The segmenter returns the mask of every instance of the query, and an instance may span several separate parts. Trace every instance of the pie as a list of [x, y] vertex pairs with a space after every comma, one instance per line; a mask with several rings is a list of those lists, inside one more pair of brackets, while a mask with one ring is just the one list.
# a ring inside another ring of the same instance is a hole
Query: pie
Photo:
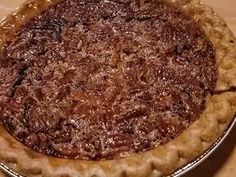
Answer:
[[0, 31], [0, 143], [0, 160], [16, 171], [28, 177], [153, 177], [169, 175], [174, 171], [197, 157], [213, 144], [220, 135], [225, 131], [236, 115], [236, 39], [223, 20], [210, 9], [196, 0], [179, 0], [174, 1], [160, 0], [34, 0], [26, 2], [17, 12], [7, 17], [1, 24]]

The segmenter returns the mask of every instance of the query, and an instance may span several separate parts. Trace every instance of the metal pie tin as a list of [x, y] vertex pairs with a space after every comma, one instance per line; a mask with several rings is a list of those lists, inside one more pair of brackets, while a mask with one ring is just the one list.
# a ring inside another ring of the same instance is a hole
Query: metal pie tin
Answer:
[[[213, 145], [208, 148], [208, 150], [207, 150], [198, 157], [184, 166], [178, 169], [172, 174], [166, 177], [180, 177], [190, 171], [196, 167], [210, 156], [223, 142], [229, 134], [230, 132], [233, 128], [236, 123], [236, 118], [234, 118], [234, 119], [228, 127], [221, 136], [217, 139]], [[0, 163], [0, 169], [2, 172], [10, 177], [24, 177], [11, 169], [2, 163]]]

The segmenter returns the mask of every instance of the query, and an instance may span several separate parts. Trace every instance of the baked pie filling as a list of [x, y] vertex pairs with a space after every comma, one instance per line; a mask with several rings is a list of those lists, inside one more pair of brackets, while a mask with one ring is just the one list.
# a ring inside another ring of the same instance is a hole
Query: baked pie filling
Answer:
[[51, 7], [24, 24], [18, 32], [16, 38], [5, 43], [4, 50], [0, 55], [0, 121], [9, 133], [30, 148], [45, 154], [57, 157], [91, 160], [112, 159], [127, 156], [133, 153], [140, 153], [152, 149], [173, 139], [186, 129], [192, 122], [196, 120], [205, 108], [207, 97], [215, 88], [217, 77], [217, 71], [213, 46], [199, 26], [179, 9], [164, 1], [146, 2], [140, 6], [136, 1], [126, 0], [65, 0], [60, 3]]

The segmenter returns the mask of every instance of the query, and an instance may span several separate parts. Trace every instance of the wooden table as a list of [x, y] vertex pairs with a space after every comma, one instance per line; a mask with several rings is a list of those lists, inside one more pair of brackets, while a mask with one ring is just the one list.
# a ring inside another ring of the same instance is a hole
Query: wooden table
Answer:
[[[236, 177], [236, 127], [235, 127], [230, 135], [218, 150], [204, 162], [192, 171], [183, 177]], [[217, 13], [224, 17], [228, 24], [236, 36], [236, 0], [229, 0], [225, 1], [221, 0], [202, 0], [206, 3], [213, 7]], [[0, 0], [0, 19], [4, 17], [7, 14], [13, 9], [19, 6], [25, 0]], [[0, 173], [0, 177], [4, 175]]]

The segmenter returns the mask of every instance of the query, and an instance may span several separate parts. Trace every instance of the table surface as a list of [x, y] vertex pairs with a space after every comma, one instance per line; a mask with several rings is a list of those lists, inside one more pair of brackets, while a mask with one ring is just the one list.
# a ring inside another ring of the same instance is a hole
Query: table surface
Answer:
[[[192, 171], [184, 176], [185, 177], [236, 177], [236, 128], [235, 126], [230, 135], [216, 152], [213, 153], [209, 158], [196, 168]], [[224, 17], [224, 18], [236, 36], [236, 0], [229, 0], [225, 1], [221, 0], [203, 0], [203, 2], [212, 6], [217, 13]], [[19, 6], [19, 5], [26, 0], [0, 0], [0, 20], [7, 14], [15, 8]], [[0, 173], [0, 177], [4, 175]]]

